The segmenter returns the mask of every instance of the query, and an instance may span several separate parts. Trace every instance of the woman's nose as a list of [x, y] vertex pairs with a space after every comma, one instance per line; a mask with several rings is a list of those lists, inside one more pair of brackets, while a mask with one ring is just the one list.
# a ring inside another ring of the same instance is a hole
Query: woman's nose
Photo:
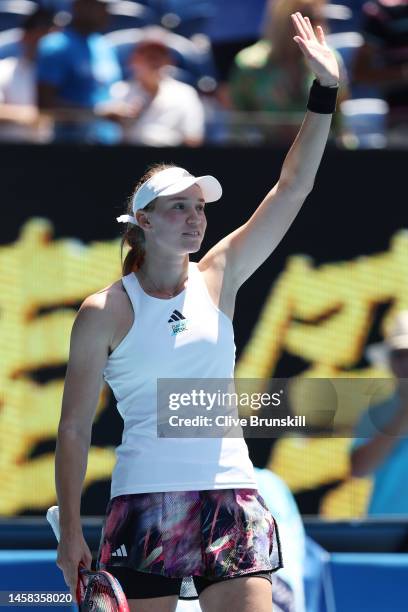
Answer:
[[196, 223], [200, 220], [200, 216], [198, 211], [196, 210], [192, 210], [189, 214], [187, 219], [188, 223]]

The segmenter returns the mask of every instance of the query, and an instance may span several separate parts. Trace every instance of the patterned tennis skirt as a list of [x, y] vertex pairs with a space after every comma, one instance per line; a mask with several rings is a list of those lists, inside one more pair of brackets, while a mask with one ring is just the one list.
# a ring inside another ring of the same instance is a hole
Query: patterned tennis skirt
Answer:
[[117, 496], [108, 502], [98, 555], [98, 569], [107, 569], [111, 566], [126, 566], [136, 570], [174, 578], [183, 578], [180, 597], [189, 599], [197, 596], [191, 576], [203, 576], [207, 578], [224, 578], [262, 571], [274, 571], [282, 567], [281, 551], [276, 523], [258, 492], [253, 489], [223, 489], [219, 490], [133, 494]]

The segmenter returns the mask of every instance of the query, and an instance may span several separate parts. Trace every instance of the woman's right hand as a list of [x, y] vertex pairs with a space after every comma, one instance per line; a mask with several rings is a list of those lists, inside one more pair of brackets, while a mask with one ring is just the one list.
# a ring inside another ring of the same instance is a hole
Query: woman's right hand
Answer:
[[66, 584], [69, 588], [74, 601], [76, 601], [76, 590], [78, 579], [78, 573], [79, 565], [81, 564], [90, 570], [91, 568], [92, 557], [91, 552], [84, 538], [82, 532], [76, 536], [70, 537], [62, 535], [57, 550], [57, 558], [56, 565], [62, 570]]

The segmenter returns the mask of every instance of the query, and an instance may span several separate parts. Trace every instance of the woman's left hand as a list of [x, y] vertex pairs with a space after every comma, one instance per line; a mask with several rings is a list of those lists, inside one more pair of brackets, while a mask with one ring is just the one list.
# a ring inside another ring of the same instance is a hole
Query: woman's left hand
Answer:
[[322, 27], [317, 25], [316, 34], [308, 17], [303, 17], [299, 11], [291, 15], [291, 16], [297, 35], [293, 38], [300, 48], [305, 58], [307, 65], [314, 74], [322, 86], [332, 86], [339, 83], [339, 65], [333, 52], [327, 45]]

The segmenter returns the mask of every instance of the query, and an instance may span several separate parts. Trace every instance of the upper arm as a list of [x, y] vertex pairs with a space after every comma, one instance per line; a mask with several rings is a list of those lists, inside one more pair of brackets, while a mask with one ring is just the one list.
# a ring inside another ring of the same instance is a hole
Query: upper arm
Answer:
[[97, 294], [86, 299], [79, 310], [73, 326], [71, 335], [69, 359], [65, 381], [60, 424], [60, 429], [74, 429], [81, 434], [90, 435], [93, 420], [96, 410], [99, 396], [103, 383], [103, 372], [108, 356], [109, 347], [113, 333], [113, 318], [103, 302], [103, 296]]
[[273, 252], [283, 237], [293, 221], [307, 195], [298, 193], [294, 189], [282, 187], [278, 182], [268, 194], [247, 222], [216, 244], [203, 259], [208, 265], [216, 266], [222, 266], [229, 284], [237, 290], [258, 268]]

